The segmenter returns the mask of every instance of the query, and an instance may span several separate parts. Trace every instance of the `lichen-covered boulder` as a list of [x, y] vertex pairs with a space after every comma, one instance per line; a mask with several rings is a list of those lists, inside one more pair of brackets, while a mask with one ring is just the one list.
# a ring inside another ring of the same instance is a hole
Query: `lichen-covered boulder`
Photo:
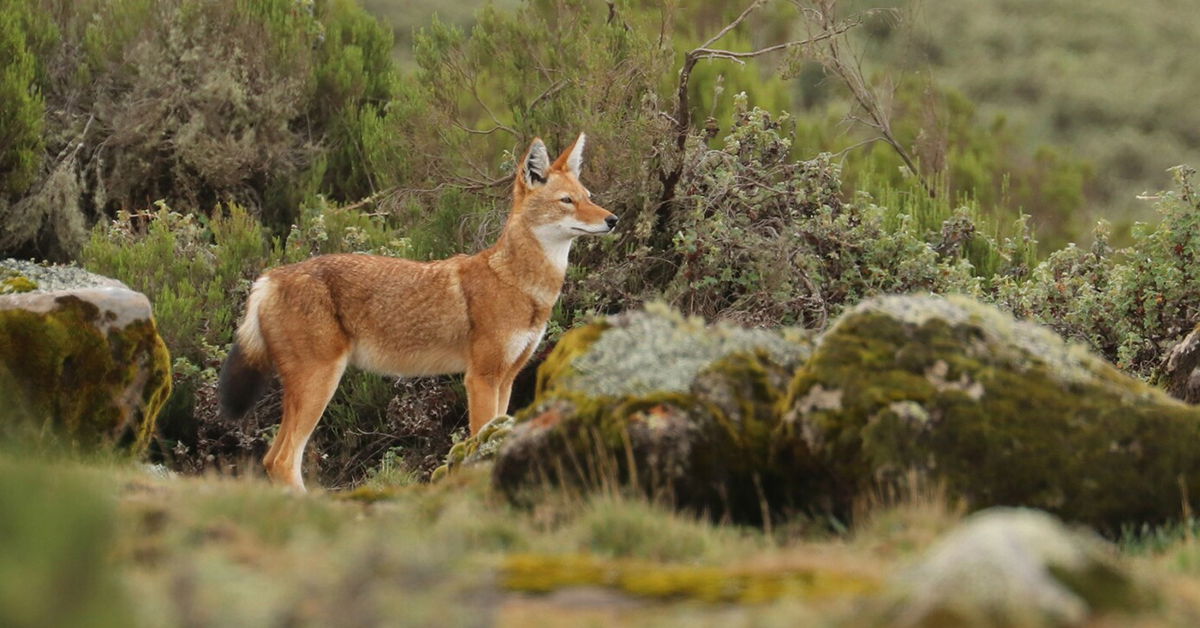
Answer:
[[[0, 432], [30, 434], [54, 433], [85, 449], [120, 444], [138, 454], [145, 449], [154, 430], [156, 416], [171, 391], [170, 355], [157, 331], [146, 296], [75, 268], [47, 267], [9, 261], [0, 262], [0, 266], [30, 280], [38, 289], [0, 297]], [[84, 282], [86, 286], [46, 291], [44, 287], [59, 287]], [[23, 266], [35, 266], [32, 273]]]
[[800, 438], [837, 483], [829, 487], [831, 499], [847, 509], [854, 497], [881, 485], [910, 482], [914, 473], [946, 487], [951, 496], [964, 498], [973, 507], [1016, 505], [1039, 507], [1072, 521], [1082, 521], [1112, 530], [1124, 522], [1164, 520], [1178, 515], [1200, 492], [1200, 408], [1183, 404], [1156, 388], [1124, 374], [1080, 346], [1069, 344], [1046, 328], [1016, 320], [994, 308], [966, 298], [922, 296], [889, 296], [869, 299], [845, 314], [820, 338], [812, 357], [795, 375], [783, 405], [785, 431], [778, 438]]
[[1151, 600], [1148, 591], [1136, 583], [1116, 560], [1115, 551], [1090, 532], [1069, 529], [1052, 516], [1037, 510], [997, 508], [974, 514], [930, 548], [915, 564], [895, 576], [885, 596], [890, 602], [878, 624], [901, 627], [981, 626], [1012, 627], [1081, 625], [1098, 611], [1133, 611]]
[[590, 488], [624, 486], [669, 499], [681, 507], [742, 520], [758, 520], [767, 508], [785, 508], [804, 492], [805, 484], [819, 479], [798, 439], [782, 440], [774, 437], [781, 427], [777, 407], [794, 372], [811, 352], [807, 334], [797, 330], [753, 330], [687, 319], [662, 306], [649, 306], [647, 310], [613, 317], [566, 333], [539, 371], [538, 392], [533, 404], [516, 415], [516, 424], [498, 453], [493, 469], [494, 484], [518, 502], [525, 488], [560, 482]]

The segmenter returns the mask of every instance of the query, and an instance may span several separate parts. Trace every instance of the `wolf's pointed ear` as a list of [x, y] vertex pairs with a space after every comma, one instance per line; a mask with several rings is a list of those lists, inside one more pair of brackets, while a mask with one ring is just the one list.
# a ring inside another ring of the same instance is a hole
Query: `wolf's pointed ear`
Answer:
[[552, 169], [568, 171], [577, 177], [579, 176], [582, 164], [582, 156], [586, 140], [586, 135], [582, 132], [577, 138], [573, 144], [558, 157], [552, 167]]
[[534, 138], [526, 154], [521, 163], [518, 174], [518, 181], [528, 188], [546, 183], [549, 175], [550, 164], [547, 149], [540, 138]]

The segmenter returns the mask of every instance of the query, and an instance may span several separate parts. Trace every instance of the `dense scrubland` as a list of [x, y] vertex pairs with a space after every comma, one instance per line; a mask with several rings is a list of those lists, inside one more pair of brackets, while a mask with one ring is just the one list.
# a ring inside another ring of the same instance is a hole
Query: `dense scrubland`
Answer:
[[[854, 521], [803, 513], [768, 530], [716, 524], [622, 495], [558, 497], [531, 511], [507, 506], [471, 473], [430, 485], [423, 482], [465, 432], [465, 391], [454, 377], [396, 381], [356, 372], [348, 373], [314, 437], [307, 473], [328, 489], [373, 488], [388, 499], [370, 505], [326, 494], [297, 500], [251, 480], [281, 412], [276, 390], [244, 421], [218, 417], [214, 384], [252, 280], [267, 267], [330, 252], [366, 252], [429, 259], [482, 249], [503, 226], [514, 160], [534, 135], [560, 150], [581, 130], [590, 135], [583, 178], [599, 203], [622, 217], [616, 237], [579, 243], [538, 363], [562, 333], [594, 318], [662, 300], [687, 314], [758, 327], [794, 326], [820, 333], [845, 309], [874, 294], [918, 292], [966, 294], [1047, 326], [1149, 383], [1161, 380], [1164, 353], [1200, 322], [1200, 195], [1186, 161], [1200, 158], [1193, 88], [1179, 78], [1200, 28], [1177, 3], [1061, 2], [784, 2], [665, 6], [643, 2], [534, 1], [440, 7], [380, 1], [10, 0], [0, 5], [0, 99], [0, 255], [76, 263], [148, 294], [174, 361], [174, 387], [149, 455], [158, 468], [202, 478], [155, 475], [126, 462], [6, 453], [2, 516], [30, 549], [27, 558], [0, 559], [0, 576], [15, 625], [72, 624], [78, 618], [208, 625], [339, 622], [372, 625], [402, 608], [419, 624], [525, 622], [551, 611], [603, 622], [711, 620], [713, 610], [738, 622], [849, 621], [852, 605], [840, 592], [776, 596], [753, 608], [693, 605], [705, 596], [663, 584], [674, 603], [624, 590], [596, 602], [523, 597], [496, 586], [520, 556], [587, 552], [619, 565], [662, 563], [721, 568], [701, 577], [757, 579], [834, 569], [854, 591], [879, 587], [888, 573], [963, 515], [957, 498], [930, 487], [860, 505]], [[1197, 601], [1192, 521], [1161, 528], [1127, 528], [1122, 559], [1170, 593], [1148, 621], [1186, 622]], [[67, 579], [80, 593], [76, 607], [38, 597]], [[533, 366], [519, 379], [513, 409], [533, 399]], [[39, 528], [45, 519], [65, 522], [59, 532]]]

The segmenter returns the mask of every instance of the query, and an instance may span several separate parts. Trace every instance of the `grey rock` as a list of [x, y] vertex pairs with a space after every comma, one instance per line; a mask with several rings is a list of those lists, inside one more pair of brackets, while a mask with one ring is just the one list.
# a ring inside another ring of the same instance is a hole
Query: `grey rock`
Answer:
[[93, 273], [73, 265], [45, 265], [31, 261], [8, 258], [0, 261], [0, 272], [8, 270], [25, 277], [37, 284], [38, 292], [50, 292], [54, 291], [96, 287], [108, 287], [130, 289], [125, 284], [115, 279]]
[[1069, 521], [1086, 523], [1112, 533], [1129, 523], [1162, 522], [1181, 515], [1181, 487], [1200, 484], [1200, 408], [1184, 404], [1155, 387], [1124, 373], [1080, 345], [1070, 343], [1046, 328], [1018, 320], [996, 308], [967, 298], [909, 295], [871, 298], [844, 313], [818, 340], [812, 357], [797, 371], [784, 404], [788, 424], [796, 427], [814, 458], [835, 477], [831, 499], [841, 512], [849, 512], [858, 496], [904, 486], [914, 475], [941, 486], [973, 508], [1021, 506], [1043, 509]]
[[[74, 445], [89, 449], [121, 443], [137, 454], [147, 447], [159, 412], [171, 390], [170, 354], [158, 333], [148, 298], [118, 282], [76, 269], [9, 262], [4, 265], [39, 283], [40, 290], [0, 296], [0, 397], [6, 405], [0, 411], [0, 430], [40, 439], [43, 433], [63, 436]], [[85, 285], [64, 290], [45, 290], [47, 286]]]
[[100, 316], [93, 322], [102, 333], [122, 329], [135, 322], [152, 320], [152, 309], [148, 298], [141, 293], [122, 287], [95, 287], [66, 290], [47, 291], [41, 290], [31, 292], [0, 296], [0, 310], [18, 309], [43, 314], [59, 309], [64, 298], [74, 298], [95, 306]]
[[1036, 510], [996, 508], [976, 513], [934, 545], [912, 566], [896, 576], [890, 586], [891, 605], [887, 624], [904, 627], [945, 626], [1068, 626], [1080, 624], [1100, 610], [1135, 610], [1147, 601], [1147, 594], [1116, 561], [1115, 552], [1092, 533], [1069, 529], [1051, 515]]
[[750, 522], [761, 521], [768, 507], [785, 511], [810, 481], [802, 443], [796, 438], [778, 438], [781, 418], [776, 409], [795, 370], [811, 352], [811, 340], [805, 331], [748, 329], [687, 318], [666, 307], [651, 305], [644, 311], [630, 312], [575, 329], [564, 336], [539, 370], [539, 393], [532, 405], [517, 414], [492, 468], [494, 483], [517, 502], [527, 490], [551, 482], [596, 489], [620, 483], [655, 496], [668, 496], [679, 507]]

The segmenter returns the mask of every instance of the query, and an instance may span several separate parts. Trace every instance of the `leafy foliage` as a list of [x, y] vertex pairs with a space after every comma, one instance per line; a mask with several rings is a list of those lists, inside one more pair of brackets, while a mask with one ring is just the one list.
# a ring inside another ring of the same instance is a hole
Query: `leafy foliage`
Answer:
[[1055, 252], [1033, 270], [1031, 277], [1023, 283], [1007, 279], [998, 285], [998, 300], [1018, 314], [1041, 321], [1065, 335], [1087, 343], [1125, 370], [1146, 377], [1154, 375], [1165, 352], [1200, 321], [1200, 271], [1196, 262], [1200, 257], [1200, 202], [1191, 168], [1181, 167], [1174, 169], [1179, 190], [1162, 194], [1156, 204], [1161, 218], [1157, 225], [1137, 224], [1132, 232], [1132, 245], [1115, 251], [1109, 244], [1108, 224], [1097, 225], [1092, 246], [1088, 250], [1071, 245]]
[[[364, 155], [380, 152], [378, 122], [394, 93], [398, 80], [390, 60], [391, 34], [351, 0], [248, 2], [244, 0], [197, 1], [91, 0], [65, 5], [47, 0], [23, 0], [5, 13], [8, 24], [21, 21], [22, 10], [47, 22], [42, 29], [62, 36], [38, 45], [39, 71], [11, 25], [4, 40], [17, 60], [4, 84], [25, 92], [12, 111], [20, 137], [14, 149], [23, 171], [8, 181], [20, 191], [29, 185], [41, 148], [63, 154], [44, 184], [82, 218], [93, 220], [120, 210], [139, 211], [159, 198], [186, 213], [211, 211], [218, 202], [235, 201], [276, 225], [292, 222], [297, 204], [320, 191], [342, 198], [357, 198], [376, 191]], [[55, 257], [74, 257], [80, 243], [70, 232], [47, 246], [28, 230], [0, 243], [6, 251], [30, 247]], [[42, 131], [40, 92], [54, 115]]]
[[[583, 288], [569, 292], [566, 302], [576, 307], [600, 304], [605, 309], [662, 297], [688, 313], [765, 325], [798, 324], [819, 328], [846, 305], [878, 292], [935, 291], [975, 291], [976, 282], [960, 254], [941, 256], [923, 239], [925, 235], [909, 217], [890, 221], [888, 212], [865, 197], [849, 202], [842, 200], [840, 170], [827, 154], [801, 163], [790, 159], [792, 139], [786, 114], [778, 121], [762, 109], [751, 109], [742, 97], [731, 130], [718, 151], [695, 139], [689, 145], [677, 205], [662, 217], [643, 213], [639, 221], [660, 221], [655, 227], [638, 222], [625, 240], [639, 239], [633, 254], [624, 260], [604, 258], [580, 282]], [[629, 272], [630, 266], [659, 270], [657, 274]], [[669, 242], [655, 236], [663, 233], [673, 234]], [[983, 235], [970, 235], [967, 240], [987, 240]]]

